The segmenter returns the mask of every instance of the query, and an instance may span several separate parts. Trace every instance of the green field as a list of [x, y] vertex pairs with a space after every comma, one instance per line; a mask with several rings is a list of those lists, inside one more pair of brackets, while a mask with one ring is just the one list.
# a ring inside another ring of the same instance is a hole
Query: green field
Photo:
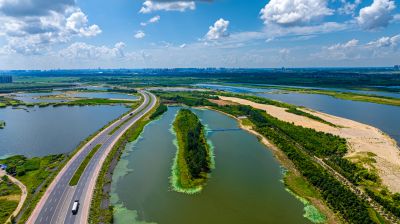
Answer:
[[43, 157], [26, 158], [26, 157], [21, 155], [17, 155], [4, 159], [0, 160], [0, 164], [8, 164], [7, 172], [13, 174], [19, 180], [27, 187], [28, 193], [26, 201], [24, 205], [26, 209], [20, 221], [22, 224], [27, 217], [27, 216], [34, 207], [35, 203], [37, 203], [41, 195], [48, 185], [50, 184], [51, 178], [55, 173], [59, 167], [60, 163], [65, 160], [65, 155], [51, 155]]

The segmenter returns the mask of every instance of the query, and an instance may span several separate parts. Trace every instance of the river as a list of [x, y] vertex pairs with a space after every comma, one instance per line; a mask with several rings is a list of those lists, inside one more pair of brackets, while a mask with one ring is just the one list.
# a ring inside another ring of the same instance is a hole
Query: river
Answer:
[[256, 137], [243, 130], [239, 129], [237, 121], [227, 116], [217, 112], [208, 110], [193, 110], [199, 117], [209, 130], [208, 137], [214, 147], [216, 167], [213, 171], [207, 185], [200, 194], [192, 195], [178, 193], [171, 190], [169, 179], [171, 175], [171, 168], [176, 149], [173, 143], [175, 138], [170, 129], [175, 115], [180, 107], [169, 107], [168, 111], [160, 119], [149, 124], [136, 142], [128, 144], [113, 174], [111, 201], [115, 208], [114, 223], [143, 223], [152, 222], [166, 224], [189, 223], [193, 224], [216, 223], [310, 223], [308, 219], [304, 218], [304, 207], [302, 203], [286, 190], [282, 180], [282, 169], [270, 151], [258, 141]]

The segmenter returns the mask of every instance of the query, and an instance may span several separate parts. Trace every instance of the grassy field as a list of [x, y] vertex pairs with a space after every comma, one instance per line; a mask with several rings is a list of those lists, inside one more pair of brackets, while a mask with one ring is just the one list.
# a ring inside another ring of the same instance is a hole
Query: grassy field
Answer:
[[8, 219], [12, 212], [16, 209], [21, 192], [20, 188], [9, 180], [7, 176], [3, 176], [1, 180], [0, 181], [0, 223], [4, 223]]
[[65, 159], [65, 155], [53, 155], [42, 157], [27, 158], [21, 155], [17, 155], [4, 159], [0, 160], [0, 164], [8, 164], [7, 172], [14, 174], [16, 178], [22, 182], [27, 188], [28, 192], [27, 198], [24, 206], [26, 210], [20, 222], [24, 224], [24, 219], [27, 218], [26, 214], [29, 214], [35, 204], [40, 199], [40, 195], [47, 186], [52, 176], [59, 167], [60, 163]]
[[100, 143], [93, 148], [85, 158], [76, 171], [71, 179], [69, 183], [70, 186], [76, 186], [80, 178], [86, 167], [92, 158], [98, 150], [102, 145]]
[[0, 199], [0, 223], [5, 223], [6, 221], [7, 220], [18, 205], [18, 201], [12, 201], [8, 200]]

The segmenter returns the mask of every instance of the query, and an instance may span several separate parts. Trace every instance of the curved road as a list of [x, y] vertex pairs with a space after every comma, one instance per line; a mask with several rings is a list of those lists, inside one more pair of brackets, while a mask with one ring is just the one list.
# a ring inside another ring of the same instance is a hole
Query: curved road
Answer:
[[[89, 212], [92, 197], [97, 179], [103, 163], [114, 145], [127, 129], [141, 118], [155, 106], [156, 102], [156, 97], [151, 93], [144, 91], [140, 91], [145, 101], [136, 109], [131, 113], [126, 115], [105, 129], [93, 138], [77, 153], [76, 153], [64, 167], [50, 185], [32, 213], [27, 223], [44, 224], [63, 223], [70, 224], [77, 223], [82, 224], [88, 222]], [[73, 187], [69, 185], [70, 180], [79, 166], [87, 155], [97, 144], [103, 144], [92, 158], [83, 172], [77, 185]], [[79, 200], [80, 204], [78, 214], [72, 215], [72, 205], [75, 200]], [[121, 124], [121, 127], [111, 135], [108, 135], [113, 129]]]

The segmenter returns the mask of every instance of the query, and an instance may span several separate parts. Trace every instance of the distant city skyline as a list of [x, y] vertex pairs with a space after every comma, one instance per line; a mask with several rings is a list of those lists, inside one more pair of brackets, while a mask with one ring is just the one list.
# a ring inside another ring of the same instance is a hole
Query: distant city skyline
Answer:
[[68, 0], [0, 0], [0, 69], [66, 69], [125, 68], [164, 68], [209, 67], [250, 68], [303, 67], [390, 67], [400, 64], [400, 1], [388, 0], [256, 0], [252, 1], [236, 0], [203, 0], [199, 1], [147, 0], [121, 0], [117, 1], [93, 0], [82, 1]]

